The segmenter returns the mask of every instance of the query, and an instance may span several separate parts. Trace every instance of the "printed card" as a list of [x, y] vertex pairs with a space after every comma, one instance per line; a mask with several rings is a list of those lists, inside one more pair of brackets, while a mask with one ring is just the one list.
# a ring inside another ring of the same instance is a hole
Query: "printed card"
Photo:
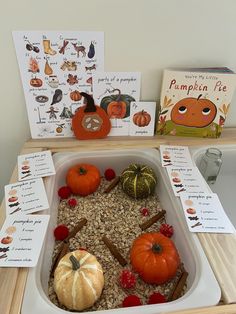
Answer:
[[55, 170], [54, 165], [52, 158], [51, 151], [41, 151], [43, 152], [34, 153], [23, 155], [18, 156], [18, 177], [19, 181], [27, 180], [29, 179], [43, 177], [50, 176], [55, 174]]
[[42, 247], [48, 224], [50, 215], [18, 215], [16, 216], [8, 216], [0, 232], [0, 267], [32, 267], [36, 266], [40, 253]]
[[140, 86], [141, 74], [137, 72], [132, 73], [128, 72], [98, 72], [93, 75], [93, 96], [96, 104], [100, 105], [107, 113], [111, 121], [112, 126], [110, 131], [109, 136], [129, 135], [130, 111], [130, 103], [133, 101], [139, 101], [140, 95]]
[[193, 165], [191, 157], [189, 150], [187, 146], [174, 146], [164, 145], [160, 145], [161, 161], [163, 167], [171, 166], [178, 167], [192, 167]]
[[180, 194], [185, 192], [187, 193], [194, 194], [198, 194], [209, 193], [209, 189], [205, 181], [201, 175], [197, 167], [193, 167], [189, 168], [189, 167], [184, 168], [176, 167], [168, 166], [170, 167], [166, 167], [167, 171], [171, 184], [172, 188], [174, 192], [175, 196], [180, 196]]
[[26, 214], [32, 213], [43, 210], [49, 208], [48, 200], [47, 197], [44, 185], [42, 178], [36, 178], [38, 179], [33, 179], [25, 181], [7, 185], [5, 187], [5, 193], [6, 213], [7, 215]]
[[225, 212], [222, 206], [218, 197], [215, 193], [201, 195], [182, 193], [180, 197], [188, 227], [191, 232], [197, 232], [220, 233], [235, 233], [235, 229]]
[[131, 102], [130, 113], [130, 122], [129, 135], [134, 136], [153, 136], [154, 134], [155, 113], [156, 111], [156, 103], [154, 102]]

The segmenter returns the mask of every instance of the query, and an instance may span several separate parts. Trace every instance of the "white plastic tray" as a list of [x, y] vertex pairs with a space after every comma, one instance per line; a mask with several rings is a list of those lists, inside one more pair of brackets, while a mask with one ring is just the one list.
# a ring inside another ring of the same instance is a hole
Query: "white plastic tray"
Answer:
[[[77, 163], [83, 162], [95, 164], [100, 170], [102, 174], [106, 168], [111, 167], [119, 174], [126, 167], [131, 163], [135, 162], [150, 165], [155, 171], [159, 179], [156, 191], [159, 197], [162, 206], [167, 212], [166, 217], [169, 224], [173, 225], [175, 232], [174, 238], [173, 238], [185, 267], [189, 274], [187, 282], [187, 290], [184, 296], [174, 301], [163, 304], [151, 305], [145, 305], [137, 307], [115, 309], [111, 310], [97, 311], [100, 314], [133, 313], [156, 314], [164, 312], [197, 307], [216, 305], [220, 299], [221, 294], [220, 289], [199, 242], [196, 235], [189, 232], [187, 227], [179, 200], [173, 195], [171, 187], [165, 171], [160, 164], [160, 157], [158, 151], [154, 149], [147, 149], [143, 150], [121, 150], [80, 153], [58, 153], [53, 156], [56, 172], [56, 176], [48, 177], [45, 183], [50, 209], [43, 213], [50, 213], [51, 217], [44, 247], [41, 254], [37, 267], [30, 269], [26, 285], [25, 293], [22, 308], [22, 314], [41, 314], [41, 313], [54, 314], [58, 313], [65, 314], [69, 312], [56, 307], [50, 300], [47, 295], [48, 289], [48, 281], [51, 264], [51, 260], [54, 244], [53, 230], [57, 223], [57, 210], [59, 199], [57, 195], [57, 191], [59, 187], [65, 184], [65, 176], [68, 168]], [[88, 311], [82, 313], [92, 313]]]

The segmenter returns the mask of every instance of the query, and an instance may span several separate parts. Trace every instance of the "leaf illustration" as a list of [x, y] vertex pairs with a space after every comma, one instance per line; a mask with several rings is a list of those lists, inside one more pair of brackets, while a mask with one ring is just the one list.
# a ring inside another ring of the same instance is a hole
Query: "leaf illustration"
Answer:
[[223, 110], [220, 108], [219, 107], [219, 111], [224, 114]]
[[164, 111], [160, 113], [162, 115], [167, 113], [168, 111], [169, 110], [164, 110]]
[[163, 107], [166, 107], [166, 105], [168, 101], [168, 99], [166, 95], [164, 98], [164, 102]]

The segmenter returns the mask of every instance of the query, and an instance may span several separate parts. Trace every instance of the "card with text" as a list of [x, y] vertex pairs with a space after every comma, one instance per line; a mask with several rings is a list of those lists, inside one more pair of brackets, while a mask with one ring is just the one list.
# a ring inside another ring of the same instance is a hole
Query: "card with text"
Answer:
[[19, 181], [42, 177], [50, 176], [55, 174], [55, 170], [54, 165], [52, 158], [51, 151], [44, 151], [40, 152], [23, 155], [18, 156], [18, 179]]
[[163, 167], [171, 166], [178, 167], [191, 167], [194, 165], [193, 164], [189, 150], [187, 146], [176, 146], [164, 145], [160, 145], [161, 161]]
[[154, 102], [147, 102], [141, 101], [143, 102], [131, 102], [130, 111], [130, 118], [129, 135], [132, 136], [153, 136], [154, 134], [155, 113], [156, 111], [156, 103]]
[[191, 232], [197, 232], [220, 233], [235, 233], [235, 229], [225, 212], [218, 197], [215, 193], [201, 195], [182, 193], [180, 196], [181, 201], [188, 227]]
[[209, 188], [206, 183], [202, 176], [197, 167], [185, 167], [187, 168], [176, 167], [168, 166], [170, 167], [166, 167], [167, 171], [171, 184], [172, 188], [174, 192], [175, 196], [179, 196], [180, 194], [185, 192], [188, 193], [195, 194], [209, 193]]
[[50, 215], [18, 215], [16, 216], [8, 216], [5, 221], [3, 226], [0, 232], [0, 267], [35, 267], [37, 263], [43, 243], [44, 239], [46, 233]]
[[6, 215], [25, 214], [33, 213], [39, 211], [49, 208], [48, 200], [47, 197], [42, 177], [41, 178], [33, 179], [19, 182], [11, 184], [5, 186], [5, 197], [6, 211]]

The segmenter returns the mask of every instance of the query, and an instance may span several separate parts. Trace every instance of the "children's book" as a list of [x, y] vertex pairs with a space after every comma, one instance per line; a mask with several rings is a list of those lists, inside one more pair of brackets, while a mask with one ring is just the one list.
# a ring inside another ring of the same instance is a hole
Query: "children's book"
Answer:
[[191, 136], [209, 138], [216, 138], [220, 136], [225, 122], [236, 85], [236, 73], [225, 67], [220, 68], [209, 68], [187, 69], [168, 69], [164, 70], [161, 93], [159, 116], [157, 124], [157, 134], [164, 135]]

